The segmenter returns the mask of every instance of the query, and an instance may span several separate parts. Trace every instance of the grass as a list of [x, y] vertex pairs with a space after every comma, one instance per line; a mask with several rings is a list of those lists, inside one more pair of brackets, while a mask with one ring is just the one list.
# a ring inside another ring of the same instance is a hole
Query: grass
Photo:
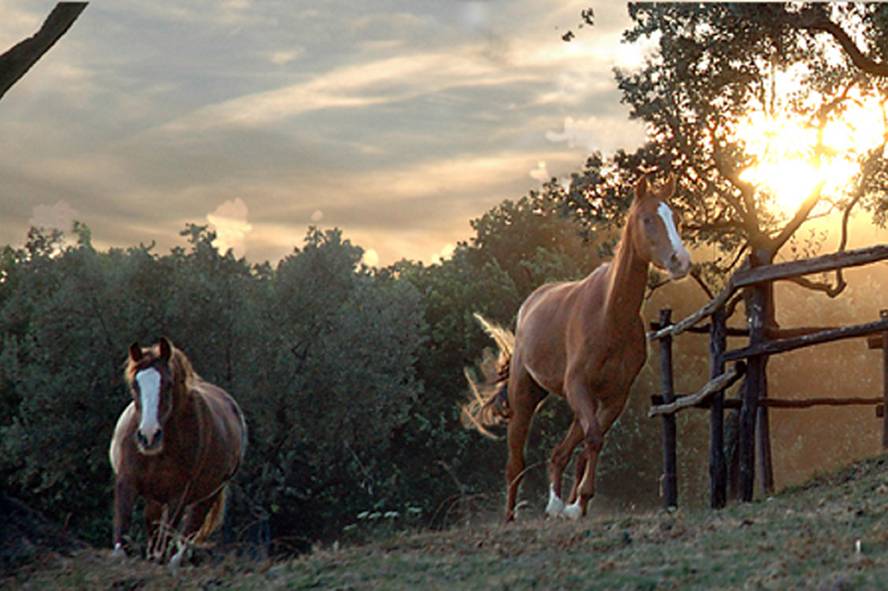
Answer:
[[0, 586], [29, 589], [417, 589], [424, 591], [468, 589], [879, 589], [888, 585], [888, 455], [869, 460], [788, 490], [772, 498], [719, 511], [703, 510], [593, 516], [577, 523], [528, 519], [509, 525], [491, 524], [432, 532], [392, 534], [371, 544], [322, 549], [287, 562], [246, 563], [230, 557], [218, 563], [183, 568], [176, 577], [162, 567], [135, 558], [115, 563], [107, 550], [88, 550], [71, 557], [46, 556], [2, 582]]

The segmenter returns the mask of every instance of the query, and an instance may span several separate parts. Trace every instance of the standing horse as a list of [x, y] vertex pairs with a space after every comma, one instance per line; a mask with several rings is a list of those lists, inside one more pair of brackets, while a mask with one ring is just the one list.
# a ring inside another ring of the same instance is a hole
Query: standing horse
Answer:
[[[500, 356], [495, 375], [481, 388], [469, 379], [475, 397], [461, 409], [465, 424], [487, 434], [485, 427], [507, 421], [508, 461], [505, 469], [507, 486], [506, 521], [513, 519], [518, 488], [524, 472], [524, 449], [532, 417], [548, 392], [565, 397], [575, 417], [567, 434], [552, 452], [548, 468], [550, 495], [546, 513], [576, 519], [586, 514], [588, 502], [594, 496], [596, 465], [605, 434], [624, 409], [631, 385], [646, 360], [646, 337], [640, 314], [650, 263], [667, 271], [671, 279], [683, 278], [690, 269], [690, 257], [679, 236], [673, 213], [665, 201], [674, 194], [675, 182], [671, 176], [664, 186], [651, 188], [645, 176], [639, 179], [614, 261], [601, 265], [581, 281], [544, 284], [533, 292], [519, 308], [515, 334], [478, 318], [500, 347]], [[577, 477], [567, 507], [561, 499], [561, 477], [575, 447], [584, 440], [586, 449], [577, 462]]]
[[124, 376], [134, 398], [119, 417], [109, 449], [110, 460], [115, 474], [114, 519], [114, 556], [125, 556], [124, 537], [129, 529], [134, 502], [138, 495], [145, 499], [144, 515], [148, 534], [148, 558], [161, 558], [167, 553], [170, 531], [179, 533], [185, 542], [169, 563], [176, 567], [191, 542], [201, 542], [221, 524], [224, 512], [225, 488], [242, 461], [247, 441], [246, 425], [242, 412], [232, 397], [222, 389], [203, 380], [192, 368], [187, 356], [162, 337], [156, 346], [144, 349], [134, 342], [130, 347]]

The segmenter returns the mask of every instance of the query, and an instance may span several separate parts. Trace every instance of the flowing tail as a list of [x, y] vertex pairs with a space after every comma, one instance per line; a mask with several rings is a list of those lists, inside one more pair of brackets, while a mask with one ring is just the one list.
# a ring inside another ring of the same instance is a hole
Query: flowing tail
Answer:
[[464, 368], [464, 374], [470, 387], [471, 397], [461, 408], [461, 421], [466, 428], [474, 428], [487, 437], [498, 439], [486, 428], [507, 422], [512, 414], [508, 404], [507, 390], [510, 364], [515, 342], [514, 333], [487, 320], [476, 312], [474, 316], [484, 330], [496, 342], [499, 352], [495, 357], [487, 351], [481, 364], [482, 380], [478, 381], [473, 371], [469, 368]]
[[227, 485], [222, 488], [217, 496], [216, 500], [207, 514], [201, 527], [195, 537], [195, 542], [200, 543], [210, 536], [222, 523], [224, 519], [226, 497], [227, 495]]

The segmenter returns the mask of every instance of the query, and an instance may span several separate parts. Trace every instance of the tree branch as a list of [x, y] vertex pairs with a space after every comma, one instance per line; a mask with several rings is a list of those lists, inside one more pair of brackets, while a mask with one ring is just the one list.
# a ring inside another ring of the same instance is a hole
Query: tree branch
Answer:
[[811, 7], [796, 15], [791, 14], [784, 11], [783, 24], [794, 29], [828, 33], [835, 39], [858, 69], [873, 76], [888, 77], [888, 64], [873, 60], [862, 52], [847, 33], [827, 16], [822, 7]]
[[814, 281], [802, 276], [796, 277], [792, 277], [785, 280], [810, 290], [823, 292], [832, 299], [837, 296], [846, 288], [846, 283], [841, 275], [841, 270], [836, 271], [838, 280], [836, 285], [830, 285], [829, 283]]
[[20, 42], [0, 56], [0, 98], [64, 35], [87, 5], [87, 2], [59, 2], [46, 19], [38, 32], [31, 37]]

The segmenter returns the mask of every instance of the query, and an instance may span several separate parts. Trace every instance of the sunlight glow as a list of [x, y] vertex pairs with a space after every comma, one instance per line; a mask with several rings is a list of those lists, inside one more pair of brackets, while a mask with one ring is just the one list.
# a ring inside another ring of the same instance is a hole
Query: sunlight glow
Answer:
[[785, 114], [769, 115], [761, 111], [751, 113], [738, 128], [736, 139], [745, 145], [746, 152], [758, 162], [742, 171], [740, 178], [754, 185], [769, 197], [780, 212], [791, 215], [816, 189], [819, 183], [823, 183], [821, 194], [833, 198], [841, 198], [849, 189], [849, 185], [860, 169], [859, 158], [883, 143], [886, 132], [882, 106], [876, 97], [851, 93], [845, 110], [832, 116], [826, 123], [822, 132], [822, 144], [818, 147], [818, 131], [816, 123]]

